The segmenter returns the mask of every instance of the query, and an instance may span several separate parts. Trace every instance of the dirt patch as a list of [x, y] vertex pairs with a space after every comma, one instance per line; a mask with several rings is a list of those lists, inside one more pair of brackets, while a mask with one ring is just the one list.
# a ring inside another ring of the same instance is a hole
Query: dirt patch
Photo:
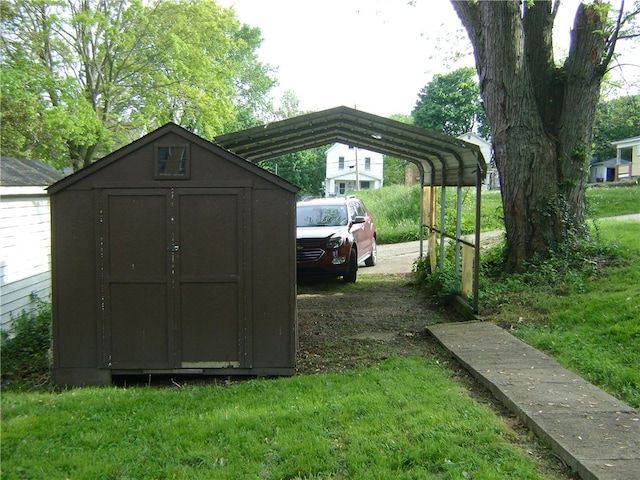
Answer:
[[372, 365], [394, 355], [433, 354], [432, 350], [439, 347], [426, 337], [425, 330], [428, 324], [450, 320], [445, 313], [432, 308], [417, 286], [411, 284], [411, 274], [399, 275], [385, 275], [380, 282], [351, 285], [346, 285], [339, 281], [302, 283], [298, 288], [299, 351], [297, 366], [299, 374], [340, 371], [358, 366]]

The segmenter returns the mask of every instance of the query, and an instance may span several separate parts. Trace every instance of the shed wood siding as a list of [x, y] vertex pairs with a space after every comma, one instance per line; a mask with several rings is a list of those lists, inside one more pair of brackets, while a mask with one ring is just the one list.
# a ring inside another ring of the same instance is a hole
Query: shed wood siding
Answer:
[[97, 368], [98, 354], [96, 350], [96, 344], [98, 337], [98, 325], [96, 318], [100, 311], [99, 292], [97, 282], [96, 265], [100, 254], [95, 243], [95, 234], [98, 224], [94, 204], [95, 192], [88, 190], [65, 190], [51, 197], [52, 219], [52, 276], [54, 327], [54, 367], [69, 369], [86, 368], [93, 369]]
[[[244, 160], [170, 123], [88, 168], [94, 171], [80, 172], [74, 178], [51, 187], [54, 230], [54, 377], [57, 383], [69, 385], [108, 383], [112, 373], [121, 373], [292, 374], [295, 366], [296, 330], [295, 277], [295, 195], [297, 188]], [[189, 153], [189, 175], [160, 178], [154, 164], [157, 145], [186, 145]]]

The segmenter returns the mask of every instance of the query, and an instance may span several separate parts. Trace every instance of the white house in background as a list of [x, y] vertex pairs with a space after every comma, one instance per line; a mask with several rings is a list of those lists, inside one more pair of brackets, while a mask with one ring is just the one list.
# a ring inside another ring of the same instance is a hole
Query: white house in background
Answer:
[[343, 196], [350, 191], [376, 189], [383, 186], [383, 154], [339, 143], [336, 143], [326, 151], [325, 197]]
[[487, 167], [487, 174], [484, 181], [484, 188], [490, 190], [496, 190], [500, 188], [499, 177], [498, 171], [496, 167], [493, 152], [492, 144], [488, 141], [476, 134], [471, 132], [458, 136], [459, 139], [466, 141], [479, 147], [484, 157]]
[[3, 157], [0, 160], [0, 329], [5, 330], [10, 327], [11, 319], [19, 315], [23, 310], [29, 311], [35, 307], [33, 294], [43, 300], [49, 300], [51, 292], [51, 244], [49, 199], [45, 188], [63, 177], [58, 171], [38, 161]]

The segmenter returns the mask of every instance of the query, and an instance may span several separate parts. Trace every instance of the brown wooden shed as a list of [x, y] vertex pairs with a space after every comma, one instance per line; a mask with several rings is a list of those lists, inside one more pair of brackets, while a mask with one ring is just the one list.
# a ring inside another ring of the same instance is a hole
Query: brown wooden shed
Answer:
[[295, 238], [295, 207], [297, 187], [230, 152], [173, 124], [168, 124], [51, 186], [53, 313], [53, 376], [57, 385], [109, 384], [115, 374], [291, 375], [294, 371], [297, 342]]

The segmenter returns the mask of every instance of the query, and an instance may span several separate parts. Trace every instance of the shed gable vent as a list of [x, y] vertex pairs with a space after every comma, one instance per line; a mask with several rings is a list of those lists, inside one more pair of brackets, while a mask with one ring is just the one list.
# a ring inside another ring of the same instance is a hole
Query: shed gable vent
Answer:
[[155, 174], [156, 178], [162, 179], [189, 178], [190, 168], [189, 144], [181, 145], [156, 145], [155, 152]]

